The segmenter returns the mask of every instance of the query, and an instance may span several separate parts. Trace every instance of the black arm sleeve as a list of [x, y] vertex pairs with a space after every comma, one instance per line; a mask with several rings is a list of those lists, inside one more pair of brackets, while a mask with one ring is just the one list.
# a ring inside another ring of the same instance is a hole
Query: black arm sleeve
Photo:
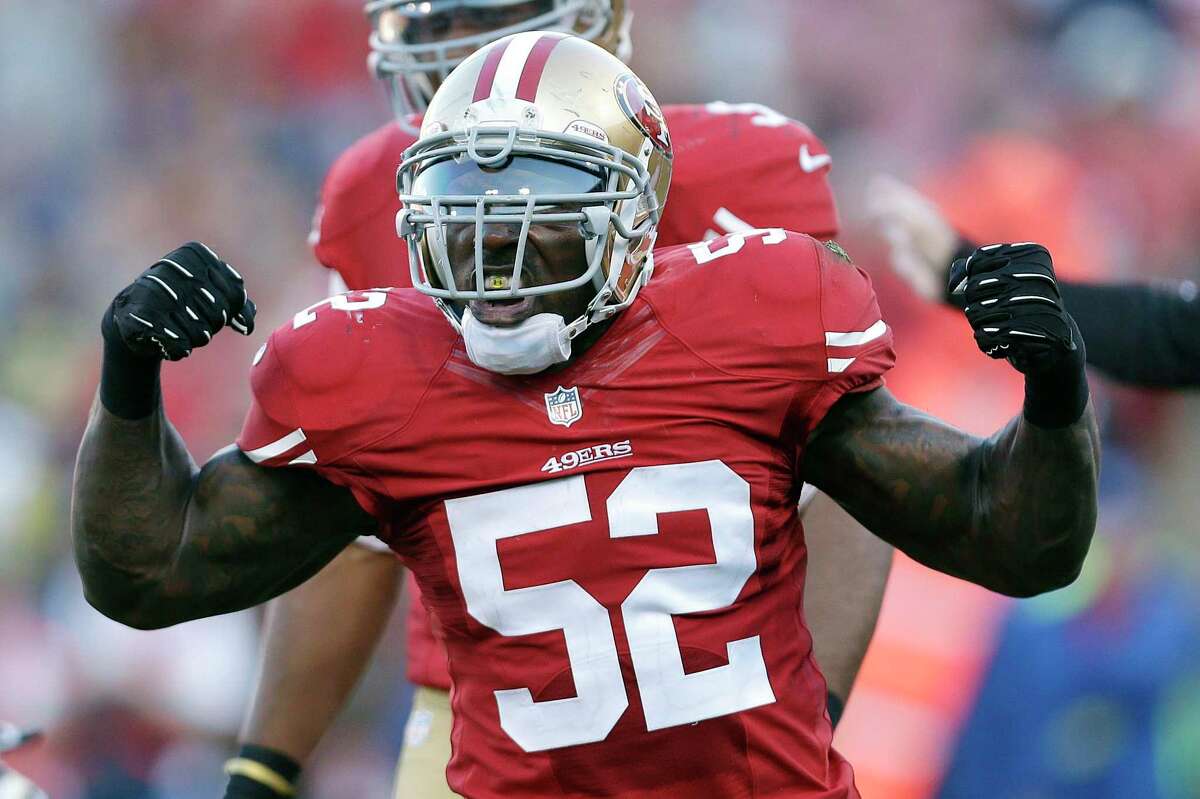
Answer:
[[[1087, 363], [1116, 381], [1142, 387], [1179, 388], [1200, 386], [1200, 299], [1195, 283], [1182, 282], [1147, 284], [1083, 284], [1058, 281], [1064, 305], [1078, 326], [1086, 344]], [[953, 259], [970, 255], [977, 247], [976, 243], [961, 237]], [[951, 295], [947, 280], [946, 302], [957, 305], [961, 295]], [[947, 278], [951, 267], [947, 264]]]
[[1087, 362], [1114, 379], [1137, 386], [1175, 388], [1200, 386], [1200, 301], [1193, 283], [1129, 284], [1101, 284], [1093, 285], [1059, 282], [1065, 308], [1075, 320], [1087, 345]]

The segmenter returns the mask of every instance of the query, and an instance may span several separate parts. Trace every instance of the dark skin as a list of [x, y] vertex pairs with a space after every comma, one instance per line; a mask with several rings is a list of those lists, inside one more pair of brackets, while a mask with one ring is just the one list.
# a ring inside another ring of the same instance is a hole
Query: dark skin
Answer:
[[1099, 469], [1099, 435], [1090, 401], [1081, 419], [1065, 428], [1046, 431], [1018, 417], [988, 439], [976, 438], [899, 401], [884, 388], [845, 397], [837, 403], [811, 436], [805, 452], [805, 478], [837, 501], [864, 526], [924, 565], [1010, 596], [1030, 596], [1067, 585], [1077, 577], [1088, 550], [1096, 519], [1096, 491]]
[[[74, 488], [73, 526], [77, 560], [90, 602], [107, 615], [130, 626], [152, 628], [254, 606], [303, 582], [373, 524], [349, 492], [307, 471], [257, 467], [235, 450], [219, 454], [198, 470], [161, 409], [146, 420], [126, 421], [111, 415], [97, 401], [81, 446]], [[1095, 525], [1099, 449], [1097, 428], [1090, 404], [1078, 422], [1057, 430], [1039, 429], [1019, 417], [989, 439], [975, 438], [897, 401], [886, 389], [844, 396], [810, 435], [805, 458], [805, 478], [837, 501], [870, 530], [883, 531], [890, 543], [928, 566], [1009, 595], [1027, 596], [1068, 585], [1078, 574]], [[527, 266], [539, 280], [560, 280], [581, 273], [584, 251], [573, 225], [534, 228]], [[535, 300], [522, 314], [552, 311], [573, 319], [586, 305], [593, 289], [587, 288]], [[450, 235], [449, 250], [456, 273], [469, 274], [473, 260], [473, 228], [465, 225]], [[486, 231], [489, 262], [499, 268], [508, 250], [515, 249], [516, 226], [500, 225]], [[599, 332], [576, 340], [573, 358], [583, 357]]]
[[263, 469], [235, 449], [225, 449], [199, 469], [160, 405], [148, 419], [127, 421], [108, 412], [96, 399], [77, 459], [71, 512], [75, 554], [89, 602], [109, 616], [137, 629], [161, 628], [190, 619], [231, 612], [259, 604], [306, 581], [358, 534], [377, 527], [348, 491], [304, 470]]

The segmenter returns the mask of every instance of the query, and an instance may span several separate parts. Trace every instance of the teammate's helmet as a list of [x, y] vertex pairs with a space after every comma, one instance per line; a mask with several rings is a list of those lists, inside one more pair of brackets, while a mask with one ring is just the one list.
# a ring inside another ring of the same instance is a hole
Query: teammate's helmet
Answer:
[[[447, 78], [428, 107], [419, 141], [406, 152], [397, 177], [403, 206], [397, 218], [398, 233], [408, 241], [413, 286], [436, 299], [456, 327], [460, 316], [447, 301], [504, 300], [571, 290], [590, 283], [596, 290], [587, 312], [569, 325], [568, 334], [574, 338], [592, 322], [607, 319], [629, 305], [652, 272], [651, 251], [673, 171], [671, 139], [659, 107], [644, 84], [615, 56], [583, 39], [558, 33], [528, 32], [504, 38], [468, 58]], [[567, 281], [529, 286], [522, 281], [523, 261], [532, 225], [576, 223], [586, 243], [587, 270]], [[520, 225], [513, 272], [508, 281], [484, 280], [484, 225]], [[475, 265], [473, 287], [456, 286], [447, 250], [447, 233], [450, 225], [475, 225]]]
[[[629, 32], [632, 15], [626, 8], [626, 0], [423, 0], [372, 0], [364, 7], [372, 22], [370, 66], [373, 72], [387, 83], [396, 118], [403, 122], [410, 114], [423, 112], [439, 84], [458, 64], [477, 49], [506, 36], [526, 31], [549, 30], [571, 33], [594, 42], [626, 61], [631, 51]], [[476, 34], [450, 38], [456, 18], [461, 18]]]

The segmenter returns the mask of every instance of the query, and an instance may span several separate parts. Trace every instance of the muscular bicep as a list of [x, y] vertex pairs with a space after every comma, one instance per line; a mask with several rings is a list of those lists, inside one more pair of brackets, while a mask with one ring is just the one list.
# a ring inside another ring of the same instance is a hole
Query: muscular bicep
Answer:
[[978, 473], [977, 452], [983, 441], [898, 401], [886, 388], [845, 396], [834, 405], [810, 437], [804, 456], [805, 478], [831, 496], [869, 530], [927, 565], [964, 576], [956, 566], [955, 547], [969, 546], [964, 538], [937, 535], [940, 530], [968, 530], [974, 527], [977, 505], [972, 500]]
[[1099, 448], [1094, 416], [1089, 407], [1078, 421], [1061, 428], [1040, 428], [1018, 416], [991, 437], [981, 440], [901, 403], [883, 389], [860, 395], [848, 395], [837, 402], [812, 434], [804, 457], [808, 480], [824, 490], [871, 531], [926, 565], [1010, 596], [1029, 596], [1069, 584], [1079, 573], [1095, 527]]
[[311, 470], [299, 468], [264, 468], [253, 463], [239, 450], [231, 446], [216, 455], [198, 471], [185, 515], [182, 540], [166, 583], [168, 600], [186, 601], [191, 596], [206, 596], [206, 616], [257, 605], [300, 584], [336, 556], [356, 536], [374, 531], [376, 523], [359, 505], [348, 489], [332, 484]]

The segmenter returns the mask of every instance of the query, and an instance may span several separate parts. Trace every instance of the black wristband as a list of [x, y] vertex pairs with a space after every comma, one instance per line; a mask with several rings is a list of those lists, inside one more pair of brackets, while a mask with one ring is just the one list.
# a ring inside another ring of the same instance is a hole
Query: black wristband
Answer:
[[827, 691], [827, 712], [831, 720], [832, 727], [836, 730], [844, 711], [845, 703], [839, 696], [831, 691]]
[[300, 764], [288, 755], [273, 749], [251, 744], [243, 744], [236, 757], [226, 763], [226, 773], [231, 776], [223, 799], [277, 799], [295, 794], [295, 786], [302, 769]]
[[957, 260], [968, 258], [977, 250], [979, 244], [959, 234], [956, 243], [956, 247], [949, 260], [944, 266], [943, 279], [942, 284], [945, 292], [943, 299], [946, 303], [962, 309], [966, 303], [964, 294], [953, 294], [953, 287], [949, 285], [949, 278], [952, 266]]
[[1068, 426], [1076, 422], [1083, 414], [1089, 400], [1089, 389], [1085, 371], [1086, 353], [1083, 338], [1072, 318], [1070, 324], [1076, 349], [1068, 354], [1052, 368], [1025, 374], [1025, 395], [1023, 413], [1025, 419], [1032, 424], [1043, 429], [1055, 429]]
[[127, 420], [138, 420], [150, 416], [158, 406], [160, 391], [161, 358], [139, 356], [131, 351], [121, 338], [112, 319], [112, 307], [105, 311], [101, 327], [104, 346], [100, 385], [100, 401], [107, 410], [114, 415]]

